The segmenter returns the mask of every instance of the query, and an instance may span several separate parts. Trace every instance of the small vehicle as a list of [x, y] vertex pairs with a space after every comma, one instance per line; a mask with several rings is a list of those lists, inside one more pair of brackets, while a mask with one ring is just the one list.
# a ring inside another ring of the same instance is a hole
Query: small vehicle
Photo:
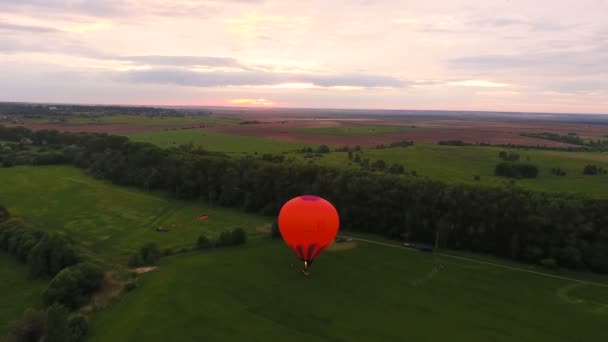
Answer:
[[431, 245], [418, 243], [410, 242], [403, 242], [402, 245], [404, 247], [419, 250], [417, 251], [429, 252], [433, 252], [433, 246]]

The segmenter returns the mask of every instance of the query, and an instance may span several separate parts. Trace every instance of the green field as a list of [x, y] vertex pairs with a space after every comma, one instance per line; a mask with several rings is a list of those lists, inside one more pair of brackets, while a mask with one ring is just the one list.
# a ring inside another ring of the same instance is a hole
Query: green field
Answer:
[[[90, 341], [174, 340], [179, 341], [210, 340], [216, 341], [295, 340], [384, 341], [388, 340], [513, 341], [599, 341], [605, 334], [605, 322], [608, 317], [608, 287], [520, 271], [494, 264], [418, 252], [360, 241], [332, 246], [315, 263], [312, 277], [304, 278], [299, 272], [295, 256], [281, 241], [267, 239], [268, 218], [194, 202], [176, 201], [162, 195], [114, 186], [94, 179], [73, 167], [54, 166], [50, 167], [20, 167], [0, 169], [0, 177], [3, 181], [0, 200], [14, 214], [41, 228], [69, 235], [94, 258], [111, 268], [124, 263], [130, 254], [146, 242], [155, 240], [163, 247], [191, 247], [200, 232], [216, 233], [239, 225], [248, 231], [250, 240], [246, 246], [199, 252], [191, 252], [163, 258], [158, 269], [142, 276], [138, 281], [139, 287], [92, 316]], [[3, 322], [20, 317], [25, 308], [37, 305], [44, 284], [25, 279], [25, 268], [0, 255], [0, 290], [4, 290], [0, 303], [0, 318]], [[156, 233], [154, 227], [176, 224], [176, 228], [166, 233]], [[606, 277], [596, 275], [588, 279], [606, 284]], [[495, 263], [524, 267], [515, 263], [489, 259]], [[207, 221], [196, 221], [198, 214], [211, 215]], [[436, 262], [442, 262], [446, 269], [437, 271]], [[20, 295], [12, 295], [17, 287]]]
[[[100, 181], [87, 175], [78, 169], [65, 166], [52, 166], [48, 167], [20, 167], [0, 169], [0, 177], [2, 184], [0, 191], [0, 204], [4, 205], [14, 216], [20, 216], [41, 229], [66, 233], [96, 258], [105, 262], [118, 262], [124, 264], [133, 251], [139, 248], [146, 242], [156, 242], [163, 248], [171, 248], [192, 247], [199, 235], [203, 232], [215, 235], [224, 230], [241, 227], [255, 236], [256, 228], [266, 225], [270, 222], [269, 218], [247, 214], [234, 210], [214, 207], [202, 202], [174, 200], [160, 194], [146, 193], [139, 190], [119, 187]], [[175, 226], [168, 232], [155, 232], [158, 226], [169, 227]], [[202, 214], [209, 215], [209, 219], [200, 222], [196, 217]]]
[[126, 295], [116, 304], [94, 316], [90, 341], [170, 340], [185, 341], [207, 340], [219, 341], [405, 341], [600, 341], [605, 334], [605, 323], [608, 316], [608, 288], [455, 259], [443, 258], [444, 270], [438, 271], [433, 267], [437, 257], [408, 250], [357, 242], [347, 250], [325, 252], [315, 264], [311, 278], [305, 278], [289, 264], [296, 263], [292, 252], [280, 241], [256, 240], [245, 247], [171, 257], [163, 260], [159, 269], [144, 276], [138, 289]]
[[384, 126], [376, 125], [374, 126], [344, 126], [330, 127], [308, 128], [295, 129], [294, 132], [328, 135], [343, 136], [361, 135], [360, 136], [379, 134], [391, 133], [408, 131], [416, 129], [416, 128], [404, 126]]
[[[494, 176], [494, 167], [501, 161], [498, 157], [498, 153], [503, 150], [520, 154], [522, 161], [533, 163], [539, 167], [539, 175], [537, 179], [516, 180], [517, 184], [528, 189], [551, 192], [563, 192], [587, 194], [596, 197], [608, 198], [608, 175], [599, 175], [591, 176], [581, 174], [586, 164], [595, 164], [608, 169], [608, 153], [592, 152], [567, 152], [531, 149], [527, 150], [517, 149], [507, 149], [496, 147], [468, 146], [462, 147], [425, 144], [417, 144], [406, 148], [365, 149], [361, 158], [369, 158], [372, 162], [381, 158], [389, 164], [396, 163], [404, 165], [408, 171], [415, 170], [418, 176], [453, 183], [478, 183], [492, 185], [499, 185], [509, 181], [508, 178]], [[349, 163], [347, 152], [333, 152], [318, 159], [319, 164], [340, 167], [348, 167]], [[558, 176], [551, 174], [551, 169], [558, 167], [565, 171], [567, 176]], [[480, 176], [480, 181], [474, 181], [474, 175]], [[353, 163], [351, 167], [359, 167]]]
[[11, 321], [20, 318], [27, 308], [37, 306], [40, 301], [40, 296], [45, 286], [45, 282], [28, 279], [27, 268], [17, 262], [10, 256], [0, 251], [0, 334], [0, 340], [1, 342], [6, 334], [7, 325]]
[[214, 151], [228, 153], [280, 153], [300, 149], [308, 144], [302, 143], [294, 143], [255, 137], [221, 133], [204, 130], [194, 129], [187, 129], [185, 130], [174, 130], [158, 132], [137, 133], [128, 135], [131, 140], [151, 143], [163, 147], [175, 147], [184, 144], [192, 143], [194, 146], [198, 146], [210, 151]]
[[[600, 198], [608, 198], [608, 175], [583, 176], [582, 171], [587, 164], [595, 164], [608, 170], [608, 152], [572, 152], [532, 149], [513, 149], [483, 146], [450, 146], [430, 144], [417, 144], [407, 148], [363, 149], [362, 158], [369, 158], [371, 162], [381, 159], [389, 164], [396, 163], [402, 164], [410, 171], [416, 171], [418, 176], [451, 183], [472, 183], [498, 186], [507, 183], [512, 179], [494, 176], [494, 167], [501, 161], [498, 157], [498, 153], [503, 150], [520, 154], [521, 161], [533, 163], [539, 167], [539, 176], [535, 179], [516, 180], [517, 184], [525, 188], [538, 191], [578, 193]], [[290, 152], [292, 157], [303, 160], [304, 155], [293, 152], [307, 144], [280, 141], [261, 138], [196, 130], [175, 130], [170, 131], [130, 134], [130, 138], [136, 141], [150, 142], [163, 147], [175, 146], [191, 142], [210, 151], [233, 153], [279, 153]], [[338, 167], [359, 167], [349, 161], [347, 152], [332, 152], [317, 159], [317, 164]], [[566, 172], [567, 176], [558, 176], [551, 174], [551, 168], [560, 168]], [[481, 176], [479, 181], [474, 180], [474, 176]]]
[[161, 117], [152, 116], [130, 115], [115, 115], [96, 117], [74, 116], [60, 118], [68, 120], [59, 121], [50, 117], [34, 118], [24, 118], [23, 121], [27, 123], [49, 123], [58, 122], [78, 124], [92, 124], [96, 123], [113, 124], [144, 124], [148, 125], [187, 124], [203, 124], [226, 125], [232, 125], [237, 124], [242, 120], [235, 118], [230, 118], [214, 116], [187, 116], [179, 117], [175, 116]]

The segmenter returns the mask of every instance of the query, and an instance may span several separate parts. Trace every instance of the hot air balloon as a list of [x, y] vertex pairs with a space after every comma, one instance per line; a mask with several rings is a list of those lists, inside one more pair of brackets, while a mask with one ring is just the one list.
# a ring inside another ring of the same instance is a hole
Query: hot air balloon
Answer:
[[311, 195], [307, 195], [294, 198], [285, 203], [281, 209], [278, 221], [281, 234], [285, 242], [304, 263], [304, 274], [309, 276], [309, 268], [316, 257], [333, 242], [338, 231], [339, 225], [339, 217], [336, 209], [330, 202], [322, 198]]

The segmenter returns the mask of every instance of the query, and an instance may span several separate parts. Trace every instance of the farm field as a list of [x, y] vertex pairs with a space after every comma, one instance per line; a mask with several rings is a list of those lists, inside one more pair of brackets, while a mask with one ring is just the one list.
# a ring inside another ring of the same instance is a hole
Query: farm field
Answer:
[[[539, 176], [534, 179], [515, 180], [517, 184], [530, 190], [587, 194], [594, 197], [608, 198], [608, 175], [589, 176], [582, 173], [583, 168], [589, 164], [593, 164], [604, 167], [608, 167], [608, 153], [590, 152], [569, 152], [527, 149], [511, 149], [496, 147], [474, 146], [451, 146], [424, 144], [418, 144], [407, 148], [364, 149], [361, 158], [369, 158], [371, 162], [378, 160], [384, 160], [387, 164], [398, 163], [404, 165], [407, 170], [415, 170], [418, 176], [451, 183], [478, 183], [490, 185], [499, 185], [509, 182], [510, 178], [494, 176], [494, 168], [501, 160], [497, 157], [500, 151], [506, 151], [519, 154], [522, 161], [534, 164], [539, 167]], [[317, 159], [318, 164], [339, 167], [348, 167], [349, 163], [347, 152], [332, 152]], [[566, 172], [567, 176], [558, 176], [551, 174], [551, 168], [560, 168]], [[476, 175], [480, 176], [480, 181], [473, 180]], [[359, 167], [355, 164], [351, 163], [351, 167]]]
[[[498, 157], [498, 153], [503, 150], [519, 154], [522, 161], [533, 163], [539, 167], [539, 176], [535, 179], [516, 180], [517, 184], [531, 190], [585, 194], [595, 197], [608, 198], [608, 175], [582, 175], [583, 168], [591, 163], [608, 169], [608, 153], [596, 152], [572, 152], [531, 149], [516, 149], [482, 146], [451, 146], [431, 144], [418, 144], [405, 148], [363, 149], [362, 158], [369, 158], [371, 162], [382, 159], [389, 164], [396, 163], [404, 165], [407, 170], [416, 171], [418, 176], [451, 183], [479, 183], [488, 185], [499, 186], [509, 182], [509, 178], [494, 176], [494, 167], [501, 161]], [[191, 142], [196, 146], [201, 146], [210, 151], [233, 153], [276, 153], [290, 152], [308, 145], [254, 137], [205, 131], [194, 129], [159, 132], [140, 133], [128, 135], [132, 140], [148, 142], [164, 147], [177, 146]], [[349, 161], [347, 152], [332, 152], [317, 159], [317, 164], [338, 167], [360, 167]], [[567, 176], [558, 176], [551, 174], [551, 168], [560, 168], [566, 172]], [[303, 160], [304, 154], [290, 153], [292, 157]], [[474, 181], [474, 176], [481, 176], [479, 181]]]
[[141, 133], [129, 134], [128, 136], [131, 140], [151, 143], [163, 147], [176, 147], [182, 144], [192, 143], [194, 146], [198, 146], [210, 151], [229, 153], [278, 153], [295, 150], [310, 145], [305, 143], [301, 143], [287, 142], [255, 137], [221, 133], [197, 129], [187, 129], [185, 130], [173, 130], [158, 132]]
[[[296, 264], [295, 255], [279, 240], [262, 239], [254, 241], [244, 247], [176, 256], [163, 259], [159, 269], [143, 276], [138, 289], [127, 294], [117, 303], [93, 317], [90, 341], [126, 341], [135, 339], [162, 341], [171, 339], [227, 341], [236, 340], [282, 340], [299, 341], [322, 340], [360, 341], [383, 340], [460, 341], [595, 341], [605, 334], [604, 323], [608, 314], [608, 288], [511, 270], [457, 259], [443, 258], [399, 248], [391, 248], [360, 242], [323, 254], [313, 266], [313, 276], [305, 278], [289, 264]], [[444, 263], [445, 269], [438, 272], [434, 266], [437, 261]]]
[[[252, 235], [256, 235], [256, 228], [268, 226], [270, 218], [248, 214], [233, 210], [211, 206], [203, 202], [172, 200], [161, 194], [147, 193], [139, 190], [115, 186], [98, 180], [73, 167], [63, 166], [33, 167], [17, 167], [0, 169], [0, 178], [3, 182], [0, 194], [0, 202], [15, 216], [20, 216], [40, 229], [64, 233], [72, 238], [96, 259], [104, 263], [119, 263], [124, 265], [131, 254], [147, 242], [157, 242], [161, 249], [170, 248], [192, 247], [200, 234], [204, 232], [214, 236], [225, 230], [237, 227], [243, 228]], [[155, 232], [158, 226], [173, 228], [168, 232]], [[209, 215], [208, 219], [201, 221], [197, 220], [198, 215]]]
[[0, 342], [6, 335], [8, 325], [10, 321], [20, 318], [26, 309], [30, 307], [38, 306], [40, 301], [40, 295], [45, 287], [45, 281], [33, 280], [28, 277], [26, 266], [20, 264], [11, 257], [3, 252], [0, 252], [0, 293], [2, 294], [0, 300]]

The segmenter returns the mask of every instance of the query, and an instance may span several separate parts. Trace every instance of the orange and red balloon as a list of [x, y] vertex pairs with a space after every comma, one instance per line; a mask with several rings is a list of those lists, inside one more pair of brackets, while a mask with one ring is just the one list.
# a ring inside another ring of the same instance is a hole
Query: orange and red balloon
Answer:
[[281, 209], [278, 220], [280, 232], [285, 242], [305, 264], [306, 269], [318, 255], [334, 241], [339, 228], [339, 217], [336, 208], [328, 201], [320, 197], [309, 195], [294, 198], [285, 203]]

